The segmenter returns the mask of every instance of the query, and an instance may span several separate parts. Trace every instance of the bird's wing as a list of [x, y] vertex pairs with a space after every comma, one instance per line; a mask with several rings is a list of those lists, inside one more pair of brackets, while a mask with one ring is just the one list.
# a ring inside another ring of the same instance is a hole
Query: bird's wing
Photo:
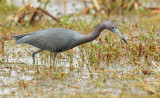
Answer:
[[71, 40], [71, 35], [66, 33], [60, 33], [62, 34], [54, 33], [48, 33], [44, 34], [40, 35], [42, 34], [37, 35], [39, 34], [35, 35], [31, 35], [23, 37], [22, 41], [20, 42], [24, 42], [26, 43], [34, 46], [43, 50], [53, 51], [54, 52], [58, 52], [67, 48], [70, 44], [70, 42], [72, 39]]

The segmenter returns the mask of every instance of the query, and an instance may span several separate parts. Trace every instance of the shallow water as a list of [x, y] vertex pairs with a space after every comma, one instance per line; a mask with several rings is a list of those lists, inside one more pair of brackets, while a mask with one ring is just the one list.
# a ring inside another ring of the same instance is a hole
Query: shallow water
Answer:
[[[66, 0], [66, 11], [64, 11], [64, 0], [50, 0], [50, 3], [47, 5], [46, 10], [50, 12], [51, 14], [56, 16], [61, 15], [65, 14], [63, 13], [67, 14], [78, 13], [85, 8], [85, 5], [79, 0]], [[159, 0], [143, 0], [139, 1], [144, 7], [160, 7], [159, 2]], [[20, 7], [29, 3], [31, 1], [29, 0], [12, 0], [13, 4], [14, 4]], [[35, 7], [35, 8], [41, 5], [39, 4], [41, 3], [37, 2], [39, 0], [34, 0], [33, 7]], [[87, 1], [87, 6], [90, 7], [92, 7], [92, 4], [88, 2]], [[44, 5], [45, 4], [41, 4], [42, 8]]]
[[[66, 4], [66, 12], [64, 11], [64, 7], [63, 0], [57, 0], [59, 1], [55, 0], [50, 0], [50, 3], [47, 5], [46, 10], [50, 12], [51, 14], [56, 16], [59, 15], [66, 13], [65, 14], [79, 13], [84, 7], [84, 6], [83, 2], [81, 2], [78, 0], [65, 0], [67, 1]], [[22, 6], [23, 4], [23, 2], [21, 1], [24, 1], [24, 4], [28, 4], [30, 1], [28, 0], [13, 0], [13, 4], [17, 5], [18, 6]], [[40, 6], [40, 3], [35, 0], [33, 4], [33, 8], [34, 6], [35, 8], [39, 6]], [[92, 5], [88, 3], [88, 6], [90, 6]], [[44, 5], [43, 3], [41, 6], [43, 7]]]
[[[19, 96], [20, 95], [31, 96], [33, 95], [38, 97], [39, 96], [62, 96], [64, 97], [80, 93], [86, 94], [91, 93], [99, 93], [100, 95], [111, 94], [118, 96], [124, 93], [124, 92], [128, 94], [137, 95], [148, 94], [144, 90], [141, 83], [139, 82], [137, 77], [143, 77], [143, 80], [148, 82], [157, 80], [157, 78], [152, 77], [152, 74], [145, 77], [142, 72], [141, 72], [137, 70], [141, 67], [137, 66], [134, 66], [130, 64], [124, 64], [124, 66], [121, 66], [119, 62], [112, 63], [111, 62], [109, 66], [104, 66], [103, 62], [101, 63], [104, 67], [104, 71], [98, 70], [94, 70], [94, 68], [90, 66], [90, 71], [91, 69], [92, 73], [89, 72], [86, 64], [82, 67], [78, 65], [78, 62], [82, 62], [81, 58], [80, 57], [79, 48], [77, 47], [72, 50], [74, 52], [72, 56], [73, 60], [73, 62], [71, 66], [75, 68], [70, 72], [70, 62], [71, 59], [67, 57], [67, 52], [61, 53], [62, 57], [58, 56], [56, 60], [56, 67], [58, 72], [49, 73], [47, 70], [49, 69], [50, 62], [49, 57], [48, 57], [47, 61], [40, 58], [45, 58], [46, 52], [42, 52], [44, 53], [36, 55], [36, 60], [39, 66], [39, 71], [41, 72], [37, 74], [36, 68], [32, 66], [32, 60], [31, 55], [30, 53], [36, 50], [36, 49], [28, 45], [17, 45], [11, 46], [9, 43], [5, 49], [6, 53], [11, 54], [7, 57], [3, 57], [5, 63], [1, 66], [0, 72], [1, 84], [0, 94]], [[16, 55], [16, 54], [20, 54], [21, 55]]]

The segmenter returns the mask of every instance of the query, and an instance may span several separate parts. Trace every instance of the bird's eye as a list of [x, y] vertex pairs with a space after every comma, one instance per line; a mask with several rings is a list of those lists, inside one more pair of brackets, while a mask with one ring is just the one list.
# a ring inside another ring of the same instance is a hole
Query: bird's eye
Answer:
[[112, 29], [116, 28], [114, 27], [113, 25]]

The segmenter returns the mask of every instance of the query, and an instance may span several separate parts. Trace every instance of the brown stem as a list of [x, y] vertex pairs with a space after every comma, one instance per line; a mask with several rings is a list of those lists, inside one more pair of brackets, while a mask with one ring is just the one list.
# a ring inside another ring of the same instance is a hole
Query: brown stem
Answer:
[[55, 17], [45, 10], [39, 7], [36, 9], [39, 10], [43, 12], [45, 14], [49, 16], [56, 21], [59, 22], [59, 20]]

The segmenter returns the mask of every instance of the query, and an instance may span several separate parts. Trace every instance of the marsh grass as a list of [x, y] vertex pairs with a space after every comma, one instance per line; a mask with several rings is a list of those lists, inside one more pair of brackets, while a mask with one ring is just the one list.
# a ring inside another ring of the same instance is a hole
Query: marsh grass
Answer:
[[[111, 97], [117, 97], [115, 96], [124, 97], [160, 97], [160, 73], [159, 69], [160, 63], [160, 48], [159, 44], [160, 40], [160, 23], [158, 22], [159, 16], [152, 17], [148, 16], [147, 17], [139, 16], [128, 16], [118, 18], [114, 18], [118, 16], [103, 17], [99, 17], [98, 20], [96, 18], [89, 16], [83, 18], [84, 16], [79, 17], [72, 15], [74, 16], [68, 16], [61, 18], [61, 23], [53, 23], [48, 20], [42, 21], [34, 24], [23, 26], [16, 25], [10, 26], [7, 22], [3, 22], [0, 26], [1, 49], [0, 54], [0, 65], [1, 63], [0, 72], [0, 78], [1, 76], [0, 84], [1, 88], [0, 90], [0, 94], [4, 96], [33, 96], [37, 97], [41, 96], [46, 97]], [[50, 60], [50, 52], [44, 51], [36, 55], [36, 63], [38, 66], [38, 74], [36, 69], [32, 64], [31, 53], [37, 49], [33, 47], [26, 44], [16, 45], [14, 40], [10, 40], [7, 35], [15, 35], [22, 34], [44, 29], [51, 28], [68, 28], [76, 31], [82, 34], [86, 34], [90, 33], [93, 27], [100, 22], [104, 20], [103, 18], [111, 19], [113, 21], [117, 24], [119, 29], [122, 33], [127, 39], [128, 43], [127, 45], [122, 42], [116, 35], [106, 30], [104, 30], [101, 34], [95, 41], [81, 45], [75, 48], [65, 52], [58, 54], [56, 60], [56, 67], [57, 71], [49, 72]]]

